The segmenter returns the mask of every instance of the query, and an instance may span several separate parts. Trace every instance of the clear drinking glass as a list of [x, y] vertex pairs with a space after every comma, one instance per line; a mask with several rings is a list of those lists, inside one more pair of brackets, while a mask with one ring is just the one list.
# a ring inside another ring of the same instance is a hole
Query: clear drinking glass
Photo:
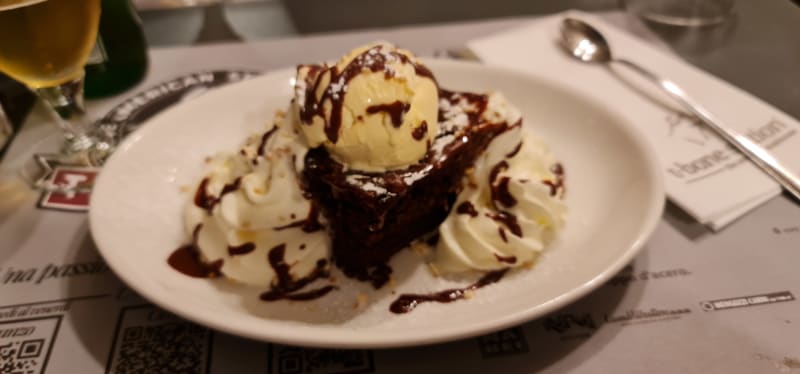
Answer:
[[662, 24], [677, 26], [707, 26], [722, 23], [732, 15], [735, 1], [731, 0], [624, 0], [625, 9], [647, 21]]
[[0, 0], [0, 71], [25, 84], [43, 100], [52, 111], [56, 122], [64, 134], [64, 144], [58, 155], [59, 161], [68, 164], [99, 166], [114, 148], [115, 140], [114, 134], [107, 134], [94, 127], [93, 122], [86, 113], [83, 101], [83, 88], [84, 66], [90, 54], [96, 39], [100, 15], [100, 0]]

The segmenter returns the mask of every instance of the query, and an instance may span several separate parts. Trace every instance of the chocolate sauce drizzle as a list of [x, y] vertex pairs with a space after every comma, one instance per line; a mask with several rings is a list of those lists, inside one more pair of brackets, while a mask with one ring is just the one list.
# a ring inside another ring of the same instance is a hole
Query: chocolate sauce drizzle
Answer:
[[504, 211], [500, 211], [497, 213], [492, 213], [486, 214], [486, 216], [504, 225], [515, 235], [522, 238], [522, 231], [520, 225], [518, 224], [516, 216], [508, 212]]
[[494, 255], [497, 260], [501, 262], [510, 264], [514, 264], [517, 262], [517, 258], [514, 256], [502, 256], [496, 253]]
[[255, 243], [250, 242], [246, 242], [238, 246], [234, 246], [228, 245], [228, 251], [229, 255], [233, 256], [240, 255], [244, 255], [250, 253], [255, 250], [256, 246]]
[[323, 229], [322, 225], [319, 221], [319, 209], [316, 203], [312, 201], [310, 204], [309, 212], [307, 217], [303, 219], [298, 221], [292, 222], [286, 225], [275, 227], [274, 226], [273, 230], [278, 231], [286, 229], [294, 228], [299, 227], [303, 231], [307, 233], [315, 232]]
[[506, 207], [512, 207], [517, 204], [517, 200], [514, 197], [510, 192], [509, 186], [510, 178], [508, 177], [503, 177], [497, 184], [491, 186], [491, 192], [493, 201], [499, 202], [501, 204]]
[[[330, 118], [326, 119], [324, 129], [328, 140], [335, 144], [338, 140], [342, 117], [342, 109], [345, 93], [345, 88], [349, 81], [366, 70], [373, 72], [384, 72], [386, 80], [391, 78], [387, 64], [397, 60], [404, 64], [411, 64], [418, 76], [429, 78], [436, 83], [432, 73], [425, 67], [409, 59], [406, 55], [393, 51], [383, 51], [383, 45], [377, 45], [366, 50], [351, 60], [340, 72], [337, 66], [325, 67], [310, 67], [308, 78], [315, 80], [312, 84], [306, 84], [305, 100], [300, 109], [299, 115], [301, 122], [307, 125], [311, 125], [314, 116], [320, 116], [325, 119], [323, 103], [327, 100], [331, 103]], [[322, 80], [318, 78], [326, 73], [325, 69], [331, 73], [329, 83], [318, 100], [316, 97], [316, 93]]]
[[257, 155], [259, 156], [263, 156], [265, 151], [265, 147], [268, 141], [274, 133], [278, 130], [278, 126], [273, 126], [270, 130], [266, 132], [262, 135], [260, 143], [257, 150]]
[[500, 172], [507, 170], [509, 166], [507, 162], [503, 160], [499, 162], [494, 166], [492, 168], [489, 175], [489, 181], [490, 185], [493, 185], [498, 176]]
[[285, 257], [286, 244], [281, 244], [272, 248], [268, 253], [268, 260], [276, 275], [276, 283], [272, 285], [270, 290], [261, 294], [260, 299], [264, 301], [274, 301], [283, 299], [292, 300], [309, 300], [321, 297], [333, 290], [338, 288], [332, 285], [329, 285], [310, 291], [294, 293], [319, 278], [328, 277], [327, 264], [327, 260], [321, 259], [318, 261], [315, 268], [308, 276], [295, 280], [290, 273], [290, 265], [285, 262]]
[[550, 187], [550, 196], [556, 196], [559, 190], [565, 191], [565, 186], [564, 182], [565, 178], [564, 167], [559, 163], [555, 163], [550, 169], [556, 176], [555, 180], [543, 180], [542, 183]]
[[520, 150], [522, 146], [522, 142], [520, 141], [514, 149], [504, 157], [508, 158], [513, 158]]
[[223, 260], [219, 259], [210, 263], [206, 263], [201, 260], [199, 249], [197, 244], [202, 224], [198, 224], [193, 230], [191, 243], [182, 246], [177, 249], [168, 257], [167, 262], [173, 269], [183, 274], [191, 277], [206, 278], [218, 277], [221, 273], [221, 268], [223, 264]]
[[498, 233], [502, 240], [507, 243], [508, 241], [506, 233], [504, 228], [502, 227], [498, 227]]
[[[427, 121], [423, 120], [418, 127], [415, 128], [412, 132], [412, 136], [415, 140], [419, 141], [423, 139], [427, 133], [428, 128], [427, 127]], [[427, 148], [430, 148], [430, 144], [428, 144]]]
[[509, 269], [504, 267], [504, 269], [493, 271], [486, 274], [476, 282], [466, 287], [457, 289], [449, 289], [434, 293], [428, 294], [404, 294], [399, 296], [390, 306], [390, 311], [397, 314], [407, 313], [411, 311], [420, 304], [426, 302], [432, 302], [447, 303], [462, 299], [465, 297], [466, 292], [476, 290], [485, 286], [499, 281], [506, 273]]
[[468, 215], [472, 217], [477, 217], [478, 213], [473, 204], [469, 201], [464, 201], [457, 206], [456, 211], [459, 214], [464, 214]]
[[510, 177], [502, 177], [499, 182], [496, 182], [498, 176], [500, 172], [507, 170], [509, 166], [507, 162], [504, 160], [498, 163], [491, 169], [489, 177], [489, 183], [491, 191], [491, 197], [493, 205], [498, 209], [496, 202], [500, 202], [504, 207], [511, 207], [516, 205], [517, 201], [509, 191], [509, 187]]
[[214, 206], [220, 202], [224, 195], [239, 189], [241, 182], [241, 177], [237, 177], [233, 182], [225, 185], [220, 193], [219, 197], [215, 197], [207, 193], [207, 186], [210, 179], [207, 177], [202, 180], [195, 193], [194, 200], [194, 204], [199, 207], [206, 210], [211, 215]]
[[402, 102], [398, 100], [388, 104], [382, 104], [372, 105], [366, 108], [366, 113], [371, 114], [375, 114], [381, 112], [385, 112], [390, 116], [392, 124], [395, 128], [399, 128], [403, 122], [403, 118], [410, 108], [410, 104]]
[[195, 193], [194, 200], [194, 204], [199, 207], [206, 210], [210, 213], [214, 205], [217, 203], [217, 199], [212, 196], [210, 196], [206, 193], [206, 189], [209, 182], [209, 178], [204, 178], [199, 185]]

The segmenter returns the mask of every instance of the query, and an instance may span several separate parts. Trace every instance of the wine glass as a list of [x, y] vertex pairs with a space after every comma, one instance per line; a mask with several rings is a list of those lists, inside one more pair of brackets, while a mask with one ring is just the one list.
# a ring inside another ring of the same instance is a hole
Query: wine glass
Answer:
[[[101, 11], [100, 0], [0, 0], [0, 71], [21, 82], [37, 94], [52, 112], [56, 123], [64, 133], [64, 141], [59, 153], [54, 155], [58, 163], [73, 165], [100, 166], [115, 146], [115, 136], [98, 128], [86, 113], [83, 98], [84, 65], [89, 57], [95, 43]], [[36, 187], [45, 188], [45, 184], [38, 181]]]

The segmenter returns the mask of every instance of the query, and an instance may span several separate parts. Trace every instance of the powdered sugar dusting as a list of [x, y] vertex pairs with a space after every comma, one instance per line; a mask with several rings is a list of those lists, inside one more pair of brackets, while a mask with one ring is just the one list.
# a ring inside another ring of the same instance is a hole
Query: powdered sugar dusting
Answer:
[[346, 176], [346, 181], [352, 185], [358, 186], [362, 189], [369, 192], [373, 192], [379, 195], [384, 195], [388, 193], [387, 189], [379, 185], [374, 182], [372, 177], [364, 175], [354, 174], [350, 174]]

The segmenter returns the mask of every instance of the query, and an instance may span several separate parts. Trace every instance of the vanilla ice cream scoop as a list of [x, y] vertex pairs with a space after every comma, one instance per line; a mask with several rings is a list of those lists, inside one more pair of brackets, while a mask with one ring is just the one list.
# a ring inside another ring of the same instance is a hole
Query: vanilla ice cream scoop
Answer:
[[438, 131], [438, 86], [431, 72], [409, 52], [385, 43], [378, 43], [354, 49], [334, 66], [304, 65], [298, 66], [294, 104], [300, 128], [310, 148], [324, 145], [333, 158], [352, 169], [364, 171], [382, 171], [407, 167], [423, 158]]

